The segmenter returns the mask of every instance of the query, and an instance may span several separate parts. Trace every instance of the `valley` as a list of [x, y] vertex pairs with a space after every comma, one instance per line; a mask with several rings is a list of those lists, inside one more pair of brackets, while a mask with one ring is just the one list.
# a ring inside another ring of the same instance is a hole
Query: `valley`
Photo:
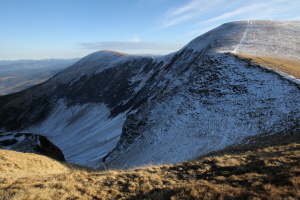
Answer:
[[4, 61], [0, 61], [0, 95], [4, 95], [20, 91], [35, 85], [40, 84], [46, 81], [53, 76], [67, 67], [71, 65], [80, 59], [50, 59], [48, 60], [26, 60]]

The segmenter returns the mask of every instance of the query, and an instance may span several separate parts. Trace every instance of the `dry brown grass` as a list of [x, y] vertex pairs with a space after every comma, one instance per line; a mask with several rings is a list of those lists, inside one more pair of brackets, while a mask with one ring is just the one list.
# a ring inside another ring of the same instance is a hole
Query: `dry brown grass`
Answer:
[[290, 75], [294, 76], [296, 78], [300, 79], [300, 63], [296, 61], [280, 58], [268, 57], [258, 56], [243, 54], [238, 54], [236, 55], [242, 58], [250, 59], [254, 62], [260, 65], [262, 65], [268, 67], [277, 71], [283, 72]]
[[[70, 165], [66, 167], [66, 163], [61, 163], [39, 155], [27, 154], [1, 150], [1, 158], [0, 195], [2, 199], [175, 199], [296, 199], [300, 199], [300, 147], [299, 136], [286, 135], [276, 140], [276, 135], [264, 137], [265, 141], [270, 139], [270, 143], [259, 143], [251, 142], [255, 145], [241, 146], [236, 151], [233, 147], [217, 152], [217, 156], [209, 155], [192, 161], [174, 165], [152, 166], [128, 170], [112, 171], [90, 171], [85, 168], [79, 170], [77, 166]], [[281, 143], [284, 137], [291, 138]]]
[[108, 50], [104, 50], [105, 52], [109, 52], [117, 54], [122, 56], [131, 57], [130, 55], [123, 53], [115, 51]]
[[68, 172], [69, 168], [62, 164], [56, 161], [44, 156], [39, 156], [35, 154], [29, 153], [21, 153], [13, 151], [0, 150], [0, 166], [1, 178], [4, 177], [8, 178], [13, 179], [24, 177], [40, 175], [60, 173]]

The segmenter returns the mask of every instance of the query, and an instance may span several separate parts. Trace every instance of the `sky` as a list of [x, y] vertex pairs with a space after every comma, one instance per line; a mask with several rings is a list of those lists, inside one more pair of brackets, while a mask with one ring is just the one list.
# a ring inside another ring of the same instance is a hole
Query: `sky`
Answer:
[[100, 50], [110, 50], [130, 54], [159, 54], [163, 55], [177, 51], [193, 39], [210, 30], [226, 22], [244, 20], [287, 20], [300, 21], [300, 0], [294, 0], [178, 0], [0, 0], [0, 60], [34, 59], [79, 58]]

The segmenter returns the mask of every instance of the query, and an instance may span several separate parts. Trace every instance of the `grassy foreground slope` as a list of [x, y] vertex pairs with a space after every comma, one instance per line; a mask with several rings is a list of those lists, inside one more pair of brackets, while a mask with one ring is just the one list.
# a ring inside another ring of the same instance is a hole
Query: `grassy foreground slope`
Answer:
[[286, 134], [248, 138], [249, 144], [241, 146], [233, 146], [219, 152], [215, 152], [214, 156], [208, 155], [195, 160], [174, 165], [152, 166], [120, 171], [97, 171], [65, 163], [61, 163], [39, 155], [27, 154], [3, 150], [0, 151], [1, 164], [0, 173], [0, 193], [1, 199], [285, 199], [300, 199], [300, 134]]

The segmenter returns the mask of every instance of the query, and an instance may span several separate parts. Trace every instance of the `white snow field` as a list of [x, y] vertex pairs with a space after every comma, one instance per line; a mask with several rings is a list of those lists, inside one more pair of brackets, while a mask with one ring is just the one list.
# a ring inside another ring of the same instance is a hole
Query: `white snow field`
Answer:
[[300, 62], [300, 21], [293, 21], [291, 22], [287, 21], [283, 22], [261, 21], [249, 21], [245, 31], [244, 32], [244, 36], [240, 42], [237, 46], [233, 51], [233, 53], [237, 53], [250, 55], [272, 57], [278, 58], [277, 57]]
[[122, 114], [112, 119], [108, 118], [110, 112], [105, 105], [88, 104], [69, 107], [61, 100], [49, 117], [39, 125], [28, 129], [24, 132], [40, 133], [45, 136], [62, 150], [65, 156], [65, 158], [68, 162], [95, 167], [101, 165], [101, 158], [111, 151], [116, 145], [122, 132], [122, 126], [125, 120], [125, 114]]
[[201, 50], [209, 44], [212, 51], [221, 53], [225, 53], [227, 52], [245, 54], [258, 56], [279, 57], [300, 62], [300, 21], [239, 21], [227, 23], [197, 38], [190, 42], [187, 46], [191, 47], [195, 50]]

